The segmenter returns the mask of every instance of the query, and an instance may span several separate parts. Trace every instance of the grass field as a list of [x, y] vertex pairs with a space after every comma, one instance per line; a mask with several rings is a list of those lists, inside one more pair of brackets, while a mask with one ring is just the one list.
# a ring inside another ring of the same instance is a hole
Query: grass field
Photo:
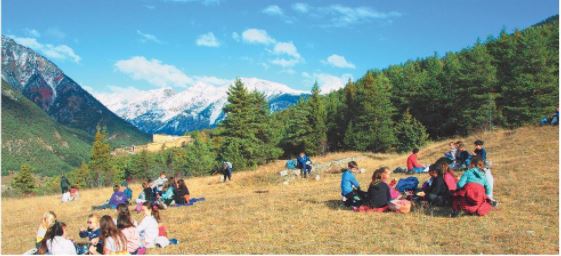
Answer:
[[[500, 202], [499, 209], [484, 217], [465, 216], [453, 219], [446, 216], [447, 212], [438, 212], [433, 216], [423, 211], [416, 211], [406, 215], [391, 213], [356, 213], [340, 207], [340, 174], [321, 173], [321, 179], [296, 179], [285, 185], [278, 173], [283, 169], [284, 161], [268, 164], [255, 171], [234, 173], [233, 182], [222, 184], [217, 176], [187, 179], [192, 197], [205, 197], [207, 201], [198, 203], [191, 207], [173, 208], [162, 211], [163, 222], [167, 225], [169, 236], [180, 240], [180, 245], [148, 251], [160, 254], [405, 254], [559, 254], [559, 148], [558, 127], [527, 127], [514, 130], [500, 130], [461, 139], [470, 145], [477, 137], [484, 140], [495, 178], [495, 196]], [[81, 191], [81, 200], [65, 204], [60, 203], [58, 196], [49, 196], [20, 199], [2, 199], [2, 254], [22, 253], [34, 246], [35, 232], [44, 211], [52, 210], [67, 224], [72, 235], [78, 240], [78, 228], [85, 226], [91, 205], [100, 203], [109, 197], [111, 188]], [[324, 163], [343, 158], [355, 157], [360, 166], [366, 169], [367, 173], [356, 175], [359, 182], [366, 189], [373, 170], [382, 165], [391, 167], [404, 166], [406, 155], [343, 152], [314, 158], [314, 163]], [[434, 161], [448, 149], [446, 141], [433, 143], [421, 149], [420, 162], [427, 163]], [[133, 190], [136, 198], [140, 186], [135, 183]], [[113, 211], [106, 210], [98, 213], [116, 215]], [[142, 216], [132, 213], [135, 220], [140, 221]], [[418, 176], [422, 182], [427, 178], [426, 174]], [[406, 175], [393, 175], [398, 178]]]

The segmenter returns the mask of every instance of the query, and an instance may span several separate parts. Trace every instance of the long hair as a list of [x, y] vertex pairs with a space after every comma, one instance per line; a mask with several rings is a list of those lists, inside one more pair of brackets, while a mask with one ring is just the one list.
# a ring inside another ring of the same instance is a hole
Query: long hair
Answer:
[[375, 170], [372, 176], [372, 180], [371, 185], [375, 185], [380, 182], [381, 182], [382, 176], [382, 174], [386, 171], [387, 167], [382, 167], [376, 170]]
[[126, 238], [122, 233], [115, 225], [111, 216], [107, 215], [105, 215], [101, 218], [100, 222], [101, 234], [100, 239], [104, 242], [107, 238], [112, 237], [120, 251], [126, 250], [126, 246], [127, 242]]
[[151, 210], [151, 215], [155, 218], [157, 222], [160, 222], [160, 216], [159, 209], [157, 204], [153, 204], [149, 202], [145, 202], [144, 201], [143, 206], [146, 207]]
[[57, 221], [55, 221], [51, 227], [49, 227], [43, 239], [40, 243], [39, 249], [38, 250], [38, 254], [46, 254], [48, 250], [47, 242], [50, 240], [52, 244], [52, 240], [57, 236], [62, 236], [64, 233], [64, 228], [65, 224], [61, 222]]
[[126, 228], [133, 227], [134, 225], [131, 219], [131, 215], [127, 205], [125, 204], [119, 204], [117, 207], [117, 213], [118, 211], [117, 220], [117, 228], [121, 230]]
[[178, 182], [178, 191], [182, 191], [186, 193], [187, 195], [189, 192], [186, 185], [184, 180], [183, 179], [179, 179]]

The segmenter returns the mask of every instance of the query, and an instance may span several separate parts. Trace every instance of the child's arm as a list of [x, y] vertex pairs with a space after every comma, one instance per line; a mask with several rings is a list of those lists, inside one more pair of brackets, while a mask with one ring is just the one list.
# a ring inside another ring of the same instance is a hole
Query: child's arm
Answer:
[[458, 189], [463, 188], [467, 182], [467, 173], [468, 175], [467, 170], [461, 177], [457, 184]]

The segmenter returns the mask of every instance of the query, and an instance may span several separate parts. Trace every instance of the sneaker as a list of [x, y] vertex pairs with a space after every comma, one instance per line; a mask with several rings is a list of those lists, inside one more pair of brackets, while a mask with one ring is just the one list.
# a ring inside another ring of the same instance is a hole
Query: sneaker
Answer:
[[499, 202], [495, 200], [490, 200], [490, 203], [492, 207], [497, 208], [498, 208]]

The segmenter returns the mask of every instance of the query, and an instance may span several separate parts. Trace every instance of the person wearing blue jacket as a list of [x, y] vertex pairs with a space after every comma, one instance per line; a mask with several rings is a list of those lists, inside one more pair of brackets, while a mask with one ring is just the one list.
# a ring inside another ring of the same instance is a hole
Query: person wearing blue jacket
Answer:
[[492, 196], [491, 192], [493, 188], [492, 184], [488, 183], [484, 169], [484, 163], [481, 158], [476, 156], [472, 161], [472, 165], [473, 167], [464, 172], [457, 184], [457, 189], [461, 189], [468, 183], [472, 182], [477, 183], [481, 185], [485, 188], [485, 193], [491, 200]]
[[353, 174], [353, 172], [358, 172], [358, 164], [354, 161], [350, 161], [348, 164], [348, 168], [342, 170], [341, 189], [341, 194], [345, 199], [345, 206], [361, 206], [361, 197], [365, 193], [361, 191], [359, 183]]
[[312, 168], [311, 163], [311, 159], [304, 153], [306, 152], [301, 152], [297, 158], [297, 167], [301, 170], [301, 174], [305, 179], [309, 173], [310, 174]]

